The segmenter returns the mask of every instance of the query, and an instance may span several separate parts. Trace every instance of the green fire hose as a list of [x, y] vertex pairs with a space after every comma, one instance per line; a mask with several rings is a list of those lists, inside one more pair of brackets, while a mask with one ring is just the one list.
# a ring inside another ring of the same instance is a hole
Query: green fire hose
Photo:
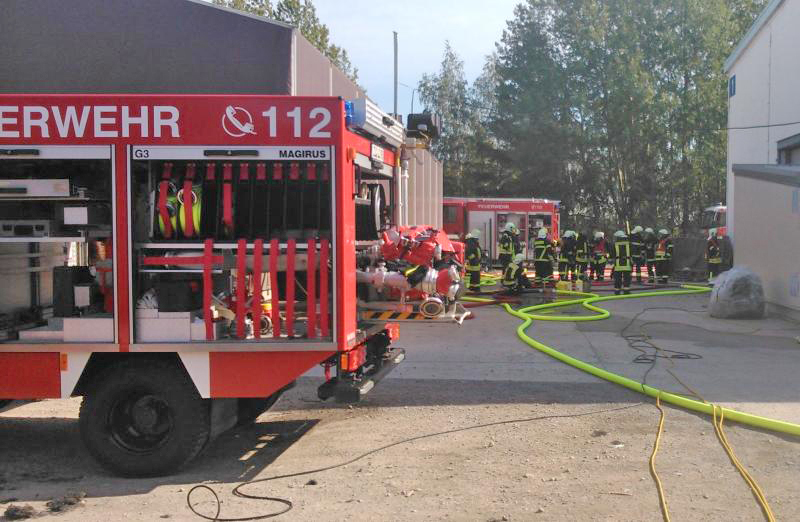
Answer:
[[[572, 299], [530, 306], [515, 310], [505, 303], [501, 304], [507, 312], [524, 321], [517, 329], [517, 334], [524, 343], [556, 359], [595, 376], [644, 394], [678, 406], [712, 416], [714, 412], [714, 405], [664, 391], [629, 378], [597, 367], [563, 353], [528, 336], [526, 330], [534, 320], [578, 322], [602, 320], [610, 317], [611, 313], [593, 304], [605, 301], [649, 297], [696, 294], [709, 292], [711, 288], [688, 285], [683, 285], [680, 290], [657, 291], [615, 296], [602, 296], [594, 294], [558, 290], [558, 294], [577, 297]], [[725, 419], [736, 421], [743, 424], [796, 436], [800, 436], [800, 425], [788, 422], [768, 418], [717, 406], [717, 415], [722, 409]], [[550, 309], [579, 305], [595, 313], [595, 315], [579, 316], [561, 316], [548, 314]], [[492, 299], [467, 297], [463, 300], [478, 302], [488, 302]], [[544, 312], [539, 314], [531, 312]]]

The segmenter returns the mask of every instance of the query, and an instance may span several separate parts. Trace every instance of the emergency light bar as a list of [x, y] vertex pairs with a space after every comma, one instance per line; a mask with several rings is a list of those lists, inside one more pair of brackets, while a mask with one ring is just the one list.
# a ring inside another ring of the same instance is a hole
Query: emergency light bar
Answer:
[[398, 148], [403, 144], [404, 136], [404, 129], [402, 124], [384, 112], [375, 104], [365, 98], [360, 98], [351, 101], [353, 113], [352, 111], [351, 125], [383, 140], [389, 145]]

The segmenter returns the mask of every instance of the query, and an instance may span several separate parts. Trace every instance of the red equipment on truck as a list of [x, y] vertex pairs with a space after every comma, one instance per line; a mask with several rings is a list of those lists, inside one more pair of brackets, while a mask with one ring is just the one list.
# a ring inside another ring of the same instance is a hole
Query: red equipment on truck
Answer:
[[[325, 365], [326, 380], [317, 392], [321, 398], [356, 402], [404, 358], [404, 350], [392, 347], [398, 328], [386, 321], [425, 312], [428, 319], [452, 322], [463, 287], [458, 274], [458, 248], [427, 226], [411, 233], [390, 223], [403, 136], [400, 124], [379, 136], [358, 125], [358, 109], [339, 98], [230, 95], [0, 95], [0, 257], [5, 259], [0, 300], [0, 407], [9, 401], [84, 396], [80, 414], [81, 435], [92, 455], [108, 468], [127, 476], [169, 473], [196, 456], [212, 437], [236, 423], [249, 422], [268, 409], [299, 376], [317, 364]], [[358, 307], [402, 312], [360, 315]], [[437, 311], [426, 305], [431, 299], [443, 304]]]

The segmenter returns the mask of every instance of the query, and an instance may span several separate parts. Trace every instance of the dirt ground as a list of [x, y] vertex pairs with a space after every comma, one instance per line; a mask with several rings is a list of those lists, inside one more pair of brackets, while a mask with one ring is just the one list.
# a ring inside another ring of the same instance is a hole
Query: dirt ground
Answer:
[[[221, 435], [188, 469], [168, 478], [131, 480], [114, 477], [95, 465], [79, 441], [77, 421], [79, 399], [37, 402], [0, 414], [0, 514], [10, 505], [30, 505], [45, 518], [91, 522], [113, 520], [200, 520], [187, 509], [186, 494], [193, 485], [206, 483], [221, 496], [223, 518], [254, 516], [283, 508], [280, 504], [234, 498], [230, 489], [241, 481], [293, 473], [348, 461], [369, 450], [420, 435], [514, 420], [520, 421], [472, 428], [397, 445], [340, 468], [250, 486], [244, 492], [290, 499], [295, 507], [280, 519], [326, 521], [353, 520], [513, 520], [661, 520], [658, 497], [647, 467], [660, 413], [649, 399], [562, 365], [520, 343], [513, 332], [518, 321], [497, 309], [477, 309], [475, 319], [458, 328], [430, 325], [402, 327], [400, 344], [409, 350], [408, 361], [370, 393], [364, 403], [350, 407], [317, 401], [318, 372], [312, 372], [254, 425]], [[666, 304], [684, 311], [653, 310], [637, 324], [660, 322], [665, 327], [648, 332], [665, 348], [702, 353], [703, 361], [676, 361], [671, 368], [716, 401], [764, 415], [797, 413], [800, 394], [791, 369], [800, 353], [794, 337], [800, 333], [795, 325], [773, 319], [740, 323], [718, 323], [702, 315], [703, 298], [675, 298]], [[755, 499], [726, 456], [708, 418], [666, 406], [666, 425], [657, 462], [673, 520], [763, 520]], [[778, 520], [800, 520], [800, 446], [798, 439], [727, 423], [726, 431], [734, 450], [764, 490]], [[608, 304], [617, 323], [604, 321], [595, 325], [536, 323], [531, 334], [591, 362], [640, 379], [644, 371], [618, 332], [650, 299], [640, 303]], [[84, 501], [55, 514], [49, 512], [45, 502], [75, 493], [87, 493]], [[648, 381], [672, 387], [663, 361], [657, 361]], [[214, 514], [212, 496], [200, 490], [193, 499], [201, 513]], [[754, 350], [769, 350], [763, 369], [746, 358]], [[738, 358], [742, 360], [738, 378], [729, 378]]]

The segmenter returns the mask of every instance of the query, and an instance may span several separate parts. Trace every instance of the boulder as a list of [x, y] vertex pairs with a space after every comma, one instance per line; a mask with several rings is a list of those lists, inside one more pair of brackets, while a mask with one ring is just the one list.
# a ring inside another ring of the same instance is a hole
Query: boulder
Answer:
[[729, 319], [754, 319], [763, 318], [765, 311], [765, 303], [764, 290], [760, 277], [747, 267], [738, 266], [718, 275], [711, 293], [709, 310], [711, 317]]

